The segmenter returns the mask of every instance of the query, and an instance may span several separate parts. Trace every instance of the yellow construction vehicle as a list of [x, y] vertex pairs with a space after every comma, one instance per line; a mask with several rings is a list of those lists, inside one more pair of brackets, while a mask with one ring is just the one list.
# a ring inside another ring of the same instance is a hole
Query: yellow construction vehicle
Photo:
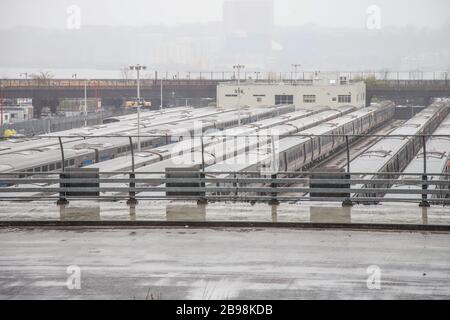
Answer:
[[7, 138], [15, 136], [17, 134], [16, 130], [12, 129], [6, 129], [5, 131], [4, 129], [3, 137]]
[[142, 97], [141, 99], [137, 99], [127, 100], [125, 103], [125, 107], [128, 108], [136, 108], [140, 105], [143, 108], [150, 108], [151, 106], [151, 102], [149, 101], [145, 101]]

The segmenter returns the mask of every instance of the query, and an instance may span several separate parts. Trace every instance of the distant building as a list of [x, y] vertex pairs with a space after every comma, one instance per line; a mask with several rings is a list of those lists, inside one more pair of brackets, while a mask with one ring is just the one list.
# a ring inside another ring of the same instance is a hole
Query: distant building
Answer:
[[[78, 115], [84, 113], [84, 108], [85, 98], [75, 98], [71, 99], [69, 98], [67, 99], [60, 99], [59, 104], [57, 108], [57, 112], [65, 114], [67, 116]], [[91, 98], [86, 98], [87, 106], [87, 112], [92, 113], [97, 111], [97, 109], [101, 110], [101, 99]]]
[[251, 34], [261, 34], [268, 35], [272, 30], [274, 23], [274, 0], [225, 0], [223, 6], [223, 18], [224, 28], [228, 34], [239, 37], [245, 37]]
[[330, 80], [321, 79], [317, 80], [302, 81], [290, 83], [246, 82], [241, 83], [239, 87], [241, 93], [239, 99], [238, 90], [238, 86], [236, 82], [222, 83], [217, 86], [217, 103], [219, 107], [226, 108], [233, 108], [239, 105], [252, 107], [291, 104], [301, 107], [327, 106], [334, 107], [345, 105], [352, 105], [358, 107], [366, 107], [366, 86], [364, 82], [349, 83], [344, 79]]
[[4, 115], [7, 114], [9, 115], [9, 121], [6, 121], [6, 119], [4, 119], [3, 123], [10, 123], [24, 121], [29, 120], [33, 118], [33, 106], [29, 105], [9, 105], [7, 106], [3, 106], [3, 111]]
[[10, 119], [11, 117], [9, 113], [2, 111], [4, 112], [1, 112], [2, 119], [1, 120], [1, 124], [6, 124], [10, 123]]

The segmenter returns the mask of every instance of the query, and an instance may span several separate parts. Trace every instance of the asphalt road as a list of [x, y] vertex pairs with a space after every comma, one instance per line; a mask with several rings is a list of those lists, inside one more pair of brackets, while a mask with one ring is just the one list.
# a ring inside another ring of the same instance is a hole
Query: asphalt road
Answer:
[[203, 229], [181, 228], [111, 229], [25, 229], [1, 228], [0, 233], [0, 299], [222, 299], [392, 299], [437, 299], [450, 298], [450, 238], [447, 233], [326, 230], [260, 229]]

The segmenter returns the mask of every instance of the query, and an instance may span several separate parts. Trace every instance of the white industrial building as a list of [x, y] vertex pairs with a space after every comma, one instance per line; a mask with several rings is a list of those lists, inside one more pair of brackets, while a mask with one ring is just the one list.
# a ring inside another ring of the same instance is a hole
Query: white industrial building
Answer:
[[319, 80], [298, 81], [275, 83], [247, 81], [239, 83], [235, 82], [222, 83], [217, 86], [217, 103], [220, 108], [233, 108], [237, 106], [249, 106], [251, 107], [290, 104], [294, 104], [298, 107], [311, 107], [324, 105], [332, 107], [347, 105], [353, 105], [357, 107], [366, 107], [366, 86], [364, 82], [357, 82], [349, 83], [344, 77], [336, 80], [323, 79]]
[[1, 122], [0, 123], [1, 125], [5, 124], [10, 123], [10, 121], [11, 115], [9, 113], [5, 112], [0, 112], [0, 115], [1, 119], [0, 117]]
[[9, 115], [9, 119], [4, 119], [4, 123], [10, 123], [24, 121], [29, 120], [33, 118], [33, 106], [31, 105], [15, 105], [13, 106], [3, 106], [3, 110], [4, 114], [8, 114]]

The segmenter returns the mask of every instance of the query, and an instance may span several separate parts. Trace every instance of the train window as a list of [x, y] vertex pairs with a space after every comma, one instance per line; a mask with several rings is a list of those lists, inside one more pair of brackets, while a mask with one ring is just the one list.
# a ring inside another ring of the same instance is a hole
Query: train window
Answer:
[[28, 169], [27, 172], [32, 173], [33, 171], [33, 169]]
[[61, 162], [57, 162], [59, 163], [56, 163], [56, 169], [60, 169], [61, 167]]
[[48, 170], [48, 166], [46, 165], [42, 167], [42, 171], [45, 172], [49, 171]]
[[55, 170], [55, 164], [50, 164], [49, 167], [49, 171], [51, 171]]
[[34, 172], [41, 172], [41, 168], [40, 167], [36, 167], [34, 170]]

